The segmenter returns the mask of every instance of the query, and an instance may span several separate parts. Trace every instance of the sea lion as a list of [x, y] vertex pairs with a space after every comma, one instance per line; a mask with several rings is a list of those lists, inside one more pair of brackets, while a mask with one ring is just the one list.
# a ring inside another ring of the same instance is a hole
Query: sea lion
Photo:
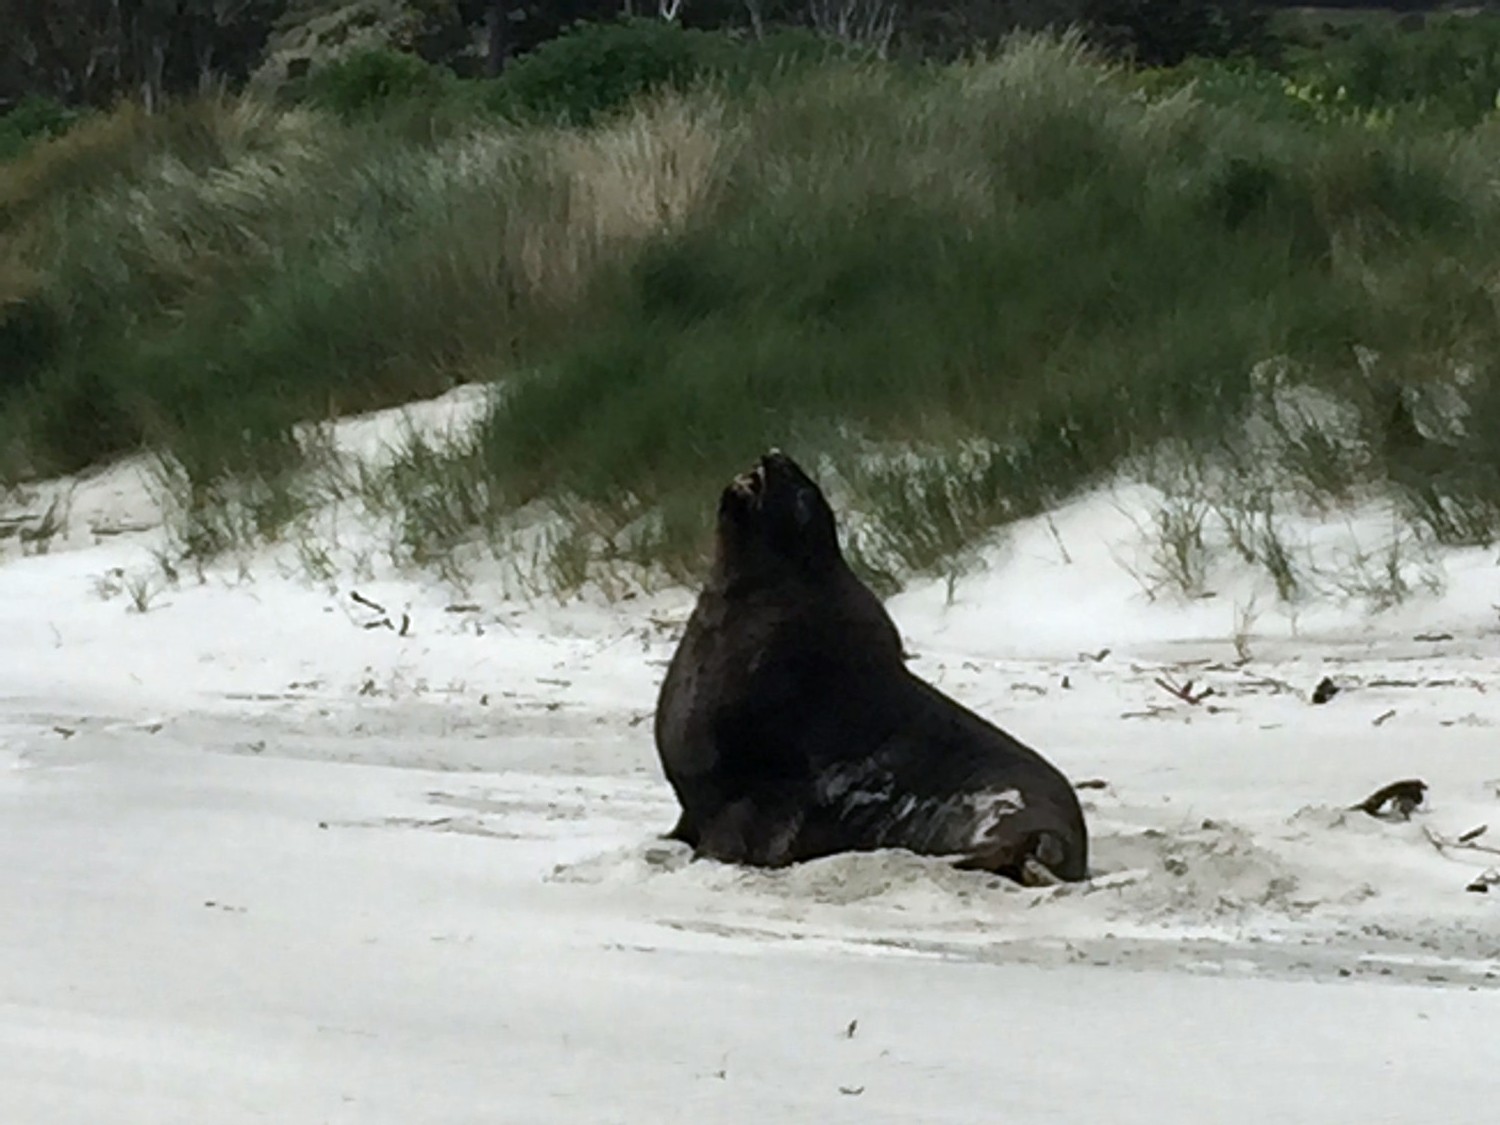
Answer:
[[1086, 878], [1087, 832], [1076, 794], [1067, 779], [1040, 755], [920, 679], [906, 667], [899, 631], [878, 599], [854, 574], [841, 553], [834, 514], [819, 488], [790, 457], [774, 449], [725, 488], [719, 500], [714, 563], [660, 689], [654, 724], [656, 746], [683, 813], [669, 836], [690, 844], [699, 857], [772, 868], [839, 852], [894, 848], [951, 857], [961, 866], [990, 870], [1027, 884]]

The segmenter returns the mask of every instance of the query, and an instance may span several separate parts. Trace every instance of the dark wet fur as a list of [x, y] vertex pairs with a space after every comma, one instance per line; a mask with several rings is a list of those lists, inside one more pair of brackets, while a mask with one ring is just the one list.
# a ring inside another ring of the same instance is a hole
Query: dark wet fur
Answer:
[[[912, 674], [905, 666], [899, 634], [877, 598], [854, 576], [839, 551], [834, 517], [819, 489], [790, 458], [774, 452], [724, 490], [719, 509], [716, 561], [663, 683], [654, 723], [658, 751], [684, 812], [671, 834], [704, 856], [730, 862], [772, 867], [840, 852], [899, 846], [1029, 882], [1037, 864], [1066, 881], [1087, 875], [1087, 832], [1073, 786], [1041, 756]], [[994, 830], [980, 840], [974, 837], [995, 792], [1016, 792], [1021, 807], [992, 819]]]

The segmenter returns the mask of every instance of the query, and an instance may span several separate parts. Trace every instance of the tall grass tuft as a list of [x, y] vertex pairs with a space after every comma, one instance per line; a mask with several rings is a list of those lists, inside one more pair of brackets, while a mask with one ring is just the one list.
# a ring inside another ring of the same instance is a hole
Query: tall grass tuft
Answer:
[[193, 108], [190, 116], [205, 123], [192, 147], [178, 137], [145, 155], [116, 135], [156, 127], [128, 109], [73, 134], [6, 173], [0, 197], [13, 201], [15, 238], [0, 271], [8, 298], [0, 314], [0, 338], [9, 360], [0, 391], [6, 410], [5, 442], [11, 473], [65, 471], [145, 444], [164, 451], [185, 479], [206, 487], [222, 475], [281, 475], [292, 424], [407, 400], [525, 363], [588, 316], [582, 296], [599, 269], [653, 233], [679, 225], [705, 193], [718, 152], [733, 135], [716, 101], [668, 99], [587, 136], [485, 123], [423, 145], [382, 133], [376, 125], [344, 126], [316, 112], [273, 113], [254, 103], [214, 101]]

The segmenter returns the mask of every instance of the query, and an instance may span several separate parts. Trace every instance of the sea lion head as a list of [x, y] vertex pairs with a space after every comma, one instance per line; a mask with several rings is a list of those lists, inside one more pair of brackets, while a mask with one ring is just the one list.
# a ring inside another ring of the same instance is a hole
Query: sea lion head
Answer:
[[723, 490], [719, 505], [717, 539], [718, 571], [734, 582], [819, 573], [841, 561], [834, 514], [816, 483], [787, 455], [773, 448], [746, 472], [739, 475]]

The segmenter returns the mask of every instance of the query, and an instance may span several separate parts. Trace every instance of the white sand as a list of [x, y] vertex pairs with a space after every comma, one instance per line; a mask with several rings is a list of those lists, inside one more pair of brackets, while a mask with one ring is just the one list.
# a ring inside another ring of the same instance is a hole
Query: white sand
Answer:
[[[1147, 599], [1122, 563], [1142, 569], [1144, 489], [1094, 495], [1008, 537], [949, 602], [942, 583], [915, 588], [890, 603], [923, 675], [1040, 749], [1073, 777], [1108, 780], [1086, 794], [1097, 879], [1080, 887], [1028, 892], [901, 853], [838, 857], [771, 874], [694, 863], [658, 837], [676, 814], [651, 744], [649, 712], [691, 592], [562, 606], [505, 600], [482, 581], [463, 596], [381, 566], [326, 589], [299, 576], [290, 548], [161, 589], [136, 613], [120, 578], [152, 573], [160, 519], [135, 465], [69, 484], [69, 530], [44, 557], [21, 557], [11, 539], [0, 571], [0, 1119], [21, 1123], [450, 1122], [1475, 1122], [1492, 1118], [1500, 1093], [1500, 895], [1464, 891], [1500, 854], [1438, 851], [1428, 837], [1492, 825], [1476, 842], [1500, 848], [1500, 585], [1492, 551], [1425, 555], [1447, 586], [1382, 614], [1327, 598], [1287, 614], [1256, 575], [1221, 565], [1204, 600]], [[1412, 775], [1431, 785], [1428, 807], [1406, 824], [1343, 810], [1384, 783]], [[1329, 556], [1390, 534], [1376, 511], [1302, 533]], [[370, 454], [394, 425], [387, 414], [346, 429], [341, 446]], [[461, 394], [419, 411], [418, 424], [440, 426], [475, 405]], [[348, 597], [353, 589], [411, 621], [401, 637]], [[1237, 665], [1232, 636], [1254, 596], [1250, 662]], [[1215, 689], [1200, 705], [1175, 700], [1156, 678]], [[1324, 674], [1346, 689], [1323, 707], [1306, 698]]]

